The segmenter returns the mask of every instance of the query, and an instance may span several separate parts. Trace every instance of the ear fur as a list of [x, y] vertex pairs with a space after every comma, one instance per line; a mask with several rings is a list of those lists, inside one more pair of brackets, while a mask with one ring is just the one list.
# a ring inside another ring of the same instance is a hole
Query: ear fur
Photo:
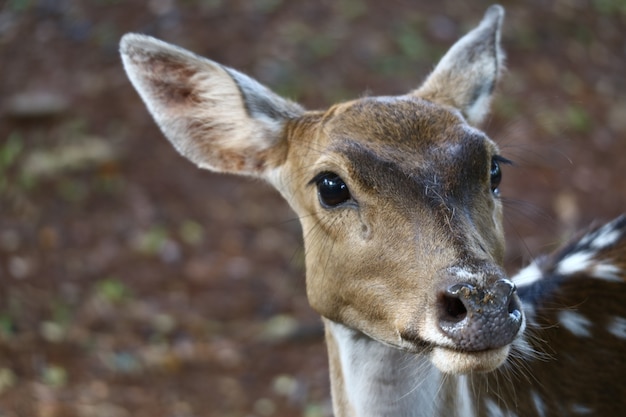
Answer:
[[259, 176], [264, 177], [271, 168], [279, 166], [286, 154], [286, 144], [282, 137], [286, 121], [296, 117], [305, 111], [298, 105], [282, 98], [246, 75], [180, 48], [147, 36], [136, 34], [126, 34], [121, 41], [120, 50], [124, 66], [128, 76], [162, 131], [180, 153], [201, 167], [216, 171]]
[[494, 5], [488, 8], [482, 21], [478, 26], [455, 43], [444, 56], [420, 88], [414, 91], [413, 94], [434, 102], [454, 107], [460, 110], [470, 124], [476, 125], [482, 122], [488, 113], [493, 92], [503, 66], [504, 54], [500, 47], [500, 39], [501, 27], [504, 16], [504, 9], [498, 5]]

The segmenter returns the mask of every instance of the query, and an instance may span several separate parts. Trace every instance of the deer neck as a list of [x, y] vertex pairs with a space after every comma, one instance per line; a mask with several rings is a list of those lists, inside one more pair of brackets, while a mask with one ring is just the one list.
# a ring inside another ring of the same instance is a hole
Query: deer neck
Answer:
[[432, 363], [426, 354], [408, 353], [383, 344], [358, 331], [332, 321], [325, 319], [326, 336], [329, 358], [333, 404], [337, 417], [372, 417], [469, 416], [475, 416], [469, 385], [468, 376], [455, 376], [443, 374]]

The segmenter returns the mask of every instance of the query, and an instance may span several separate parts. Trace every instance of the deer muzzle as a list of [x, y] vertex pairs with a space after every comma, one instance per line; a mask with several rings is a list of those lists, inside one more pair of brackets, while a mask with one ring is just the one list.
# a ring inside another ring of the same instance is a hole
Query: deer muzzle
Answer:
[[452, 340], [458, 349], [462, 351], [473, 352], [499, 348], [510, 344], [517, 336], [523, 322], [523, 316], [520, 302], [516, 292], [515, 284], [507, 279], [500, 279], [488, 287], [481, 288], [468, 283], [460, 283], [452, 285], [445, 290], [440, 298], [440, 307], [439, 326], [441, 331]]

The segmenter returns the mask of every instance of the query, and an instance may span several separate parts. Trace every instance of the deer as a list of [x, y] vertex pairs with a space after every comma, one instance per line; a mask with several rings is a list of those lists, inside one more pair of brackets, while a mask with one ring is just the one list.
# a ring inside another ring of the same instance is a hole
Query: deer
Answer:
[[127, 33], [121, 40], [120, 52], [127, 75], [159, 127], [177, 151], [200, 168], [261, 179], [274, 186], [300, 218], [304, 242], [307, 297], [312, 308], [323, 317], [329, 364], [333, 410], [337, 417], [426, 416], [615, 416], [626, 410], [626, 221], [625, 215], [576, 237], [548, 256], [539, 257], [511, 278], [503, 269], [505, 246], [500, 189], [503, 165], [511, 162], [500, 153], [498, 145], [477, 127], [485, 120], [505, 60], [500, 41], [504, 9], [497, 4], [488, 8], [481, 22], [452, 46], [418, 88], [399, 96], [367, 96], [313, 111], [280, 96], [244, 73], [143, 34]]

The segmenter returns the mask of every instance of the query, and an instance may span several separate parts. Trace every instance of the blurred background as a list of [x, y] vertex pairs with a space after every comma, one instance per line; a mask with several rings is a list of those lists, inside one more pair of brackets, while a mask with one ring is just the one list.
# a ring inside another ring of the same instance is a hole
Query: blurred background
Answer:
[[[330, 416], [327, 362], [319, 317], [308, 306], [305, 295], [302, 245], [298, 220], [273, 189], [254, 181], [200, 171], [176, 154], [161, 135], [123, 73], [117, 50], [120, 37], [128, 31], [147, 33], [246, 72], [282, 94], [314, 109], [366, 94], [401, 94], [417, 86], [449, 46], [481, 20], [489, 1], [329, 0], [314, 1], [172, 0], [130, 1], [110, 0], [0, 0], [0, 417], [243, 417]], [[485, 130], [516, 165], [505, 167], [503, 185], [508, 245], [507, 265], [511, 272], [579, 230], [626, 212], [626, 3], [622, 0], [531, 0], [523, 2], [502, 1], [507, 10], [503, 39], [509, 63]]]

